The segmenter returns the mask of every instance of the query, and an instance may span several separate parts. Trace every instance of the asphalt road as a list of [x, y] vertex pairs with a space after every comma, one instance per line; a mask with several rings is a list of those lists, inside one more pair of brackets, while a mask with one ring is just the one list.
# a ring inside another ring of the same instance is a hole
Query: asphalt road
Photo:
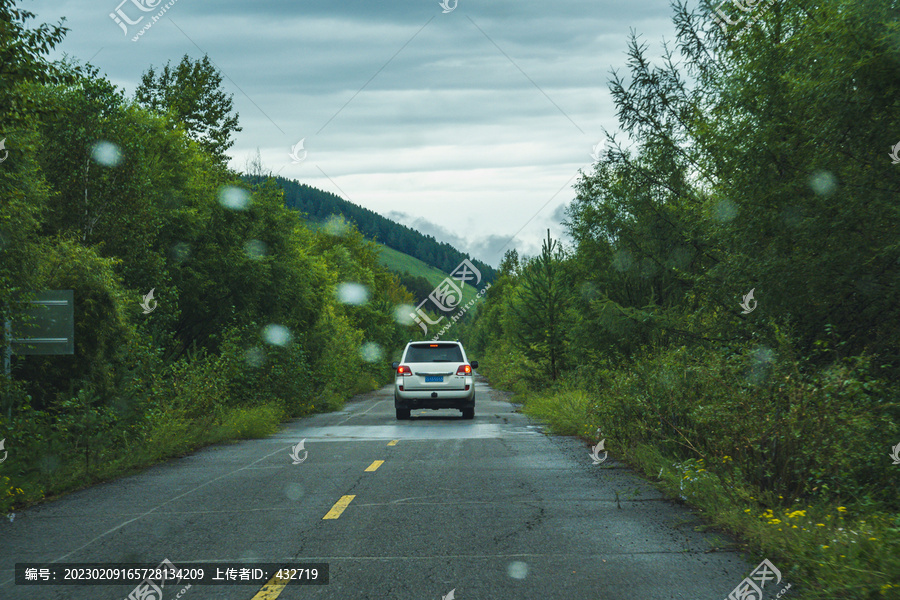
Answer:
[[[295, 420], [271, 438], [214, 446], [118, 480], [92, 487], [19, 513], [13, 521], [0, 520], [0, 597], [4, 600], [125, 600], [135, 585], [24, 586], [14, 584], [14, 563], [159, 563], [165, 559], [183, 569], [201, 562], [329, 563], [329, 585], [312, 586], [272, 580], [266, 585], [165, 586], [163, 600], [252, 600], [338, 599], [481, 600], [545, 599], [586, 600], [723, 600], [754, 567], [734, 551], [717, 550], [731, 541], [719, 534], [694, 531], [702, 522], [691, 510], [663, 498], [651, 485], [611, 457], [595, 466], [583, 441], [545, 435], [537, 424], [516, 411], [507, 394], [492, 389], [478, 376], [475, 420], [461, 420], [457, 410], [414, 411], [411, 421], [395, 421], [391, 387], [353, 398], [343, 411]], [[306, 456], [301, 464], [293, 464], [290, 448], [305, 438]]]

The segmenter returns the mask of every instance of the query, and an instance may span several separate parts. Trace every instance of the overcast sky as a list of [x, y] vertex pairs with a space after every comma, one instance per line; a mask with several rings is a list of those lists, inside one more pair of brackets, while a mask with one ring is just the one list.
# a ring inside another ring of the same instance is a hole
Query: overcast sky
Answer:
[[[555, 238], [563, 235], [564, 207], [571, 201], [579, 169], [590, 169], [592, 147], [603, 138], [603, 128], [616, 132], [615, 111], [607, 85], [611, 68], [625, 74], [627, 36], [632, 28], [648, 43], [655, 62], [663, 40], [674, 40], [669, 0], [509, 1], [449, 0], [446, 14], [437, 0], [399, 0], [387, 4], [368, 1], [284, 0], [174, 0], [127, 0], [24, 0], [21, 4], [47, 23], [65, 17], [70, 31], [60, 47], [61, 52], [92, 63], [131, 96], [146, 68], [207, 54], [223, 74], [243, 127], [230, 151], [232, 167], [242, 170], [258, 147], [266, 169], [331, 192], [451, 244], [496, 267], [506, 246], [528, 255], [536, 255], [548, 227]], [[295, 164], [289, 152], [301, 139], [307, 155]], [[165, 13], [135, 41], [131, 39], [163, 9]], [[109, 15], [117, 12], [128, 33]]]

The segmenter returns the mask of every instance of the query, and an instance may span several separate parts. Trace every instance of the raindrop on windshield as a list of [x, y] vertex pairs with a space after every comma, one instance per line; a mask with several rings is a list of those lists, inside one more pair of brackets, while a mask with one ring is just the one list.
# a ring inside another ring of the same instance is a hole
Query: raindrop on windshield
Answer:
[[369, 296], [369, 290], [364, 286], [357, 283], [341, 283], [337, 289], [337, 296], [340, 302], [353, 305], [361, 305], [367, 303]]
[[121, 161], [122, 157], [122, 153], [120, 149], [117, 145], [107, 141], [100, 141], [93, 145], [91, 156], [94, 161], [99, 164], [104, 166], [113, 167], [117, 166]]
[[412, 316], [416, 310], [413, 305], [405, 304], [401, 304], [396, 307], [393, 312], [393, 317], [396, 322], [402, 325], [411, 325], [415, 322]]
[[292, 335], [289, 329], [281, 325], [271, 324], [264, 327], [262, 335], [266, 343], [277, 346], [285, 346], [289, 344], [292, 338]]
[[518, 579], [524, 579], [527, 575], [528, 571], [528, 567], [526, 563], [522, 561], [513, 561], [508, 565], [507, 570], [508, 574], [511, 578]]
[[252, 260], [260, 260], [267, 254], [267, 245], [263, 242], [256, 239], [252, 239], [245, 243], [244, 247], [245, 255]]
[[266, 356], [264, 351], [258, 347], [254, 347], [248, 349], [244, 354], [244, 360], [249, 367], [260, 368], [265, 362]]
[[250, 194], [246, 190], [232, 186], [224, 186], [219, 190], [218, 197], [220, 204], [225, 207], [234, 210], [246, 210], [249, 206], [251, 202]]
[[370, 363], [375, 363], [382, 359], [384, 354], [383, 350], [379, 344], [372, 342], [367, 342], [360, 347], [360, 355], [363, 360]]

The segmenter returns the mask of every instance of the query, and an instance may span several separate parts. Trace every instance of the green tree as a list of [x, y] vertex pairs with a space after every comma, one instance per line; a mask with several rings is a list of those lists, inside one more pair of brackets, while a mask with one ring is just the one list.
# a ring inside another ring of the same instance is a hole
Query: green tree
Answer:
[[881, 354], [900, 367], [900, 355], [896, 341], [900, 336], [900, 246], [897, 242], [900, 220], [895, 201], [900, 190], [900, 172], [887, 156], [900, 131], [900, 62], [896, 42], [900, 26], [896, 1], [776, 3], [739, 41], [719, 44], [713, 63], [708, 49], [685, 43], [689, 62], [699, 65], [706, 103], [705, 118], [696, 120], [693, 128], [695, 144], [710, 151], [706, 162], [713, 173], [708, 214], [718, 218], [708, 230], [708, 239], [723, 260], [709, 276], [709, 287], [718, 286], [736, 295], [755, 287], [761, 310], [745, 318], [751, 321], [763, 314], [792, 322], [805, 350], [824, 337], [825, 324], [831, 324], [849, 352], [867, 349]]
[[418, 305], [421, 302], [425, 300], [434, 289], [434, 285], [429, 282], [424, 276], [414, 276], [407, 272], [405, 272], [399, 275], [399, 282], [414, 296], [414, 304]]
[[[871, 349], [896, 359], [898, 308], [893, 300], [900, 291], [899, 249], [894, 234], [900, 227], [897, 211], [891, 208], [900, 183], [885, 154], [894, 142], [884, 132], [897, 129], [896, 13], [884, 2], [851, 3], [836, 1], [814, 5], [768, 5], [760, 19], [738, 40], [728, 38], [717, 28], [704, 32], [707, 15], [690, 13], [683, 4], [677, 8], [678, 46], [686, 61], [680, 67], [667, 49], [662, 66], [654, 68], [634, 36], [629, 47], [630, 78], [614, 77], [610, 85], [623, 130], [632, 138], [629, 152], [616, 148], [577, 184], [578, 196], [570, 208], [568, 224], [576, 244], [574, 265], [591, 299], [579, 323], [583, 339], [629, 350], [646, 342], [697, 339], [720, 342], [759, 335], [757, 318], [765, 314], [793, 327], [806, 350], [812, 349], [829, 322], [851, 350]], [[763, 309], [750, 316], [741, 315], [736, 303], [753, 287]], [[696, 73], [694, 87], [688, 85], [680, 69]]]
[[144, 73], [135, 94], [136, 101], [151, 110], [168, 114], [177, 122], [183, 125], [188, 134], [208, 152], [224, 164], [228, 158], [225, 153], [233, 145], [232, 134], [243, 130], [238, 125], [238, 113], [232, 114], [233, 96], [225, 93], [221, 88], [222, 76], [205, 54], [202, 59], [194, 61], [186, 54], [179, 64], [172, 68], [169, 61], [158, 74], [153, 67]]
[[483, 298], [476, 304], [474, 317], [465, 329], [467, 343], [474, 350], [484, 353], [498, 351], [499, 341], [509, 342], [515, 328], [508, 326], [507, 322], [512, 311], [510, 307], [512, 292], [516, 285], [521, 267], [518, 252], [514, 249], [508, 249], [502, 258], [496, 280]]
[[516, 333], [526, 353], [531, 359], [547, 365], [552, 380], [556, 381], [564, 365], [564, 358], [567, 346], [565, 320], [570, 301], [568, 282], [563, 264], [565, 255], [557, 240], [552, 240], [548, 229], [547, 239], [543, 241], [541, 254], [526, 262], [522, 270], [518, 291], [519, 295], [513, 307], [519, 326]]
[[221, 339], [218, 334], [225, 327], [250, 323], [283, 325], [295, 332], [308, 330], [317, 320], [323, 305], [322, 291], [327, 275], [324, 263], [310, 252], [312, 242], [298, 225], [294, 214], [284, 207], [280, 192], [270, 185], [252, 192], [241, 187], [237, 181], [228, 186], [220, 182], [189, 202], [173, 221], [169, 232], [185, 252], [171, 272], [181, 306], [181, 314], [174, 330], [179, 340], [178, 356], [196, 344], [217, 353]]
[[[48, 242], [37, 235], [51, 193], [35, 155], [41, 146], [41, 140], [34, 127], [34, 114], [45, 111], [29, 83], [52, 84], [65, 80], [67, 75], [58, 64], [48, 61], [46, 57], [63, 39], [67, 30], [61, 23], [54, 25], [42, 24], [32, 29], [28, 25], [35, 13], [20, 8], [14, 0], [0, 0], [0, 140], [4, 141], [4, 161], [0, 170], [0, 323], [21, 318], [24, 305], [21, 301], [40, 287], [38, 271], [41, 256]], [[0, 350], [5, 351], [5, 337], [0, 342]]]
[[17, 6], [17, 0], [0, 0], [0, 123], [5, 131], [10, 124], [34, 113], [38, 109], [27, 94], [23, 94], [19, 87], [24, 82], [47, 84], [59, 83], [67, 79], [67, 73], [55, 63], [49, 61], [45, 58], [62, 40], [68, 31], [63, 25], [65, 18], [55, 25], [43, 24], [33, 29], [27, 27], [28, 21], [34, 18], [35, 14]]

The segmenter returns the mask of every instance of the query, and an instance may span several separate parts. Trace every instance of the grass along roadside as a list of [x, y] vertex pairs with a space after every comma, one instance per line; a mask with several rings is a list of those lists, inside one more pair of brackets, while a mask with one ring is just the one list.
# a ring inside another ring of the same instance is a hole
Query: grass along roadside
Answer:
[[[293, 418], [276, 403], [254, 406], [218, 407], [209, 415], [191, 417], [183, 410], [169, 408], [156, 411], [144, 432], [118, 429], [109, 432], [111, 439], [92, 454], [82, 452], [83, 448], [53, 448], [39, 457], [17, 456], [13, 453], [0, 466], [0, 514], [10, 513], [106, 481], [133, 474], [151, 466], [214, 444], [239, 440], [265, 438], [275, 433], [281, 424]], [[340, 410], [346, 398], [381, 386], [373, 377], [361, 376], [354, 386], [343, 395], [327, 391], [303, 415]]]
[[[764, 491], [746, 482], [730, 456], [700, 456], [688, 459], [679, 458], [651, 444], [641, 442], [631, 443], [608, 436], [604, 447], [618, 459], [628, 463], [667, 494], [697, 508], [709, 523], [743, 540], [747, 550], [771, 561], [781, 569], [785, 581], [792, 584], [792, 593], [808, 599], [851, 599], [900, 598], [900, 554], [900, 516], [884, 509], [879, 503], [866, 500], [839, 505], [824, 501], [787, 500], [781, 495]], [[519, 384], [515, 401], [522, 403], [525, 414], [546, 422], [553, 434], [575, 435], [593, 444], [597, 444], [596, 432], [603, 425], [597, 417], [596, 404], [604, 400], [584, 390], [561, 386], [558, 390], [538, 392], [523, 390]], [[490, 378], [491, 372], [489, 367], [481, 371]]]
[[[238, 407], [223, 411], [217, 418], [200, 421], [190, 419], [179, 413], [165, 412], [156, 418], [145, 440], [128, 441], [127, 432], [120, 432], [122, 441], [111, 448], [103, 449], [86, 461], [81, 453], [60, 456], [58, 453], [49, 453], [35, 460], [10, 460], [0, 466], [0, 511], [5, 512], [22, 509], [99, 483], [132, 474], [160, 462], [189, 453], [209, 445], [239, 439], [263, 438], [275, 432], [283, 419], [281, 409], [273, 404], [248, 408]], [[17, 470], [26, 470], [27, 474], [13, 481], [8, 475]]]

